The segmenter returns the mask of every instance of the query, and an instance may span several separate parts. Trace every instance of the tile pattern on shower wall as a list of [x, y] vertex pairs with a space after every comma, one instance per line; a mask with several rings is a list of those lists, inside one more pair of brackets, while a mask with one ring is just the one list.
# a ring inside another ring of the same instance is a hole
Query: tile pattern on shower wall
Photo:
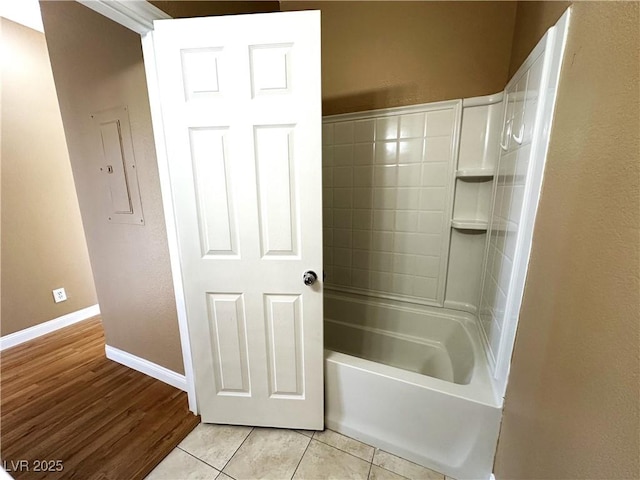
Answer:
[[325, 120], [323, 127], [323, 172], [325, 268], [328, 286], [352, 288], [382, 295], [408, 297], [429, 303], [440, 303], [443, 289], [443, 264], [446, 260], [449, 237], [450, 197], [454, 164], [454, 135], [457, 109], [455, 105], [444, 108], [407, 113], [361, 115], [355, 120]]
[[[481, 324], [487, 338], [490, 350], [495, 361], [499, 351], [502, 331], [508, 313], [506, 307], [508, 290], [514, 268], [514, 257], [518, 232], [520, 226], [531, 151], [531, 140], [542, 75], [543, 60], [541, 56], [508, 93], [506, 107], [507, 111], [506, 120], [514, 122], [511, 128], [505, 127], [503, 142], [508, 148], [502, 151], [498, 162], [495, 195], [489, 228], [489, 243], [483, 282], [480, 312]], [[522, 139], [519, 144], [514, 138]]]

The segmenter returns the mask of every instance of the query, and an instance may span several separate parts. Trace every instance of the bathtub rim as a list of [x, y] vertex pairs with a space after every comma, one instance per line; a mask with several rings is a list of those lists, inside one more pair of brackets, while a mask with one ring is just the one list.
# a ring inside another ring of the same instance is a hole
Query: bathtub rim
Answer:
[[[325, 291], [325, 298], [350, 301], [422, 315], [428, 315], [440, 317], [459, 324], [467, 336], [473, 350], [474, 364], [470, 382], [466, 384], [459, 384], [380, 363], [370, 360], [335, 351], [328, 348], [324, 349], [325, 361], [342, 364], [379, 376], [385, 377], [420, 387], [439, 391], [480, 404], [495, 407], [502, 407], [503, 399], [496, 394], [484, 350], [477, 318], [467, 312], [454, 310], [441, 307], [434, 307], [417, 304], [407, 304], [388, 300], [367, 298], [360, 295], [333, 292], [329, 294]], [[335, 320], [325, 316], [327, 320]]]

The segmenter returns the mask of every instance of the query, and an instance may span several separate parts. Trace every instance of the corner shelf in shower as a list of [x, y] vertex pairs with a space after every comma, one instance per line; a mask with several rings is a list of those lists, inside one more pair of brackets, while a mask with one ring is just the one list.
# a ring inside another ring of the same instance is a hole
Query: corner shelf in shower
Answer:
[[459, 147], [455, 175], [455, 186], [450, 225], [450, 243], [444, 304], [446, 308], [466, 311], [476, 316], [480, 294], [484, 257], [487, 244], [495, 179], [500, 151], [499, 141], [504, 113], [501, 93], [494, 95], [463, 100], [463, 108]]
[[494, 170], [489, 168], [467, 168], [469, 169], [456, 170], [456, 177], [462, 179], [484, 179], [489, 180], [494, 177]]
[[452, 219], [451, 224], [452, 227], [458, 230], [467, 230], [486, 231], [488, 227], [488, 221], [472, 220], [466, 220]]

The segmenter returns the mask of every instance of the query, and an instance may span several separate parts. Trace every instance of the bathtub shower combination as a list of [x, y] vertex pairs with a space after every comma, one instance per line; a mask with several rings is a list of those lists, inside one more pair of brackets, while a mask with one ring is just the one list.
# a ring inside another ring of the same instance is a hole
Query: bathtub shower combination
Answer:
[[[318, 121], [320, 113], [320, 12], [304, 12], [157, 21], [152, 35], [143, 39], [152, 106], [156, 143], [163, 198], [171, 256], [190, 407], [204, 422], [318, 429], [323, 425], [457, 479], [488, 479], [491, 474], [533, 233], [570, 10], [548, 31], [501, 93], [485, 96], [325, 117], [322, 126], [322, 239], [320, 243], [320, 175]], [[249, 41], [234, 34], [254, 30], [263, 35]], [[242, 74], [247, 77], [234, 88], [220, 88]], [[308, 55], [293, 53], [296, 41]], [[322, 266], [325, 275], [305, 269]]]
[[456, 478], [486, 478], [490, 477], [531, 242], [568, 19], [568, 12], [544, 37], [502, 92], [489, 96], [327, 117], [323, 120], [323, 172], [325, 287], [325, 368], [326, 426]]

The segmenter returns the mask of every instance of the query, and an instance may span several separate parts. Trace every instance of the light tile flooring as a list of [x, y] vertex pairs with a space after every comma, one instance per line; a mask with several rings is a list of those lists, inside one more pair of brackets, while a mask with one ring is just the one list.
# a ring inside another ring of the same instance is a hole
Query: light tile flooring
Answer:
[[261, 479], [338, 479], [389, 480], [413, 479], [418, 480], [446, 480], [443, 475], [330, 430], [320, 432], [235, 426], [200, 424], [150, 473], [146, 480], [238, 480]]

